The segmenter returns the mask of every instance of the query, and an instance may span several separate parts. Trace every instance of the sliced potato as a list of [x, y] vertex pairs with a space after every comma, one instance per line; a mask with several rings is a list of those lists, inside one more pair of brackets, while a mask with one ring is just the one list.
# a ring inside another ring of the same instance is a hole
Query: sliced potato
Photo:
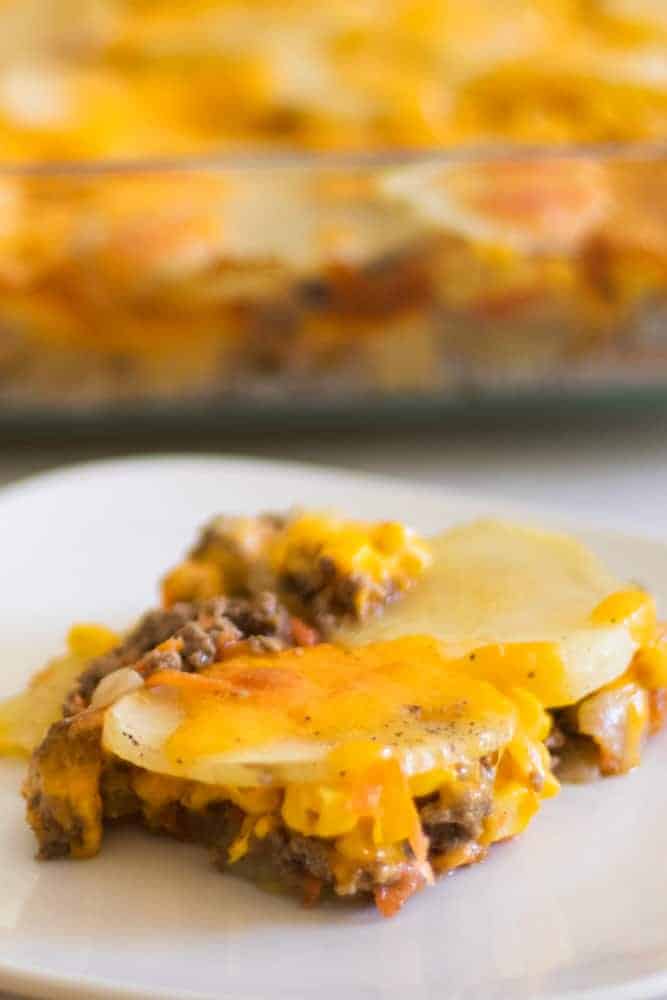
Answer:
[[67, 693], [90, 659], [107, 651], [118, 642], [118, 635], [103, 626], [81, 624], [73, 626], [68, 636], [68, 652], [54, 659], [31, 679], [26, 690], [0, 702], [0, 755], [29, 755], [41, 741], [51, 724], [61, 716], [62, 706]]
[[[332, 777], [329, 755], [340, 744], [311, 740], [288, 739], [218, 754], [207, 754], [188, 761], [177, 761], [167, 752], [167, 744], [184, 719], [176, 692], [156, 688], [129, 694], [106, 711], [103, 740], [105, 750], [137, 766], [154, 772], [187, 778], [209, 784], [242, 787], [321, 781]], [[473, 727], [473, 719], [462, 719], [457, 732], [449, 721], [440, 727], [432, 720], [425, 724], [404, 720], [400, 746], [392, 748], [391, 755], [400, 761], [404, 773], [412, 775], [475, 760], [504, 746], [513, 736], [515, 721], [511, 712], [485, 719]], [[373, 740], [383, 737], [370, 735]]]
[[633, 621], [623, 613], [615, 620], [594, 615], [598, 607], [627, 592], [586, 547], [567, 535], [547, 532], [497, 520], [482, 520], [453, 529], [430, 541], [434, 563], [413, 589], [381, 615], [364, 625], [340, 629], [335, 639], [353, 646], [410, 635], [427, 634], [439, 639], [449, 658], [469, 657], [466, 667], [473, 676], [482, 677], [502, 686], [519, 686], [532, 691], [547, 707], [573, 703], [623, 673], [637, 648]]
[[199, 675], [162, 671], [152, 676], [145, 687], [116, 701], [105, 713], [104, 748], [141, 768], [207, 783], [240, 786], [333, 780], [361, 766], [392, 758], [409, 775], [470, 764], [499, 749], [512, 739], [518, 720], [517, 705], [489, 684], [450, 668], [436, 641], [427, 637], [416, 637], [347, 650], [328, 644], [288, 650], [273, 656], [241, 656], [213, 666]]

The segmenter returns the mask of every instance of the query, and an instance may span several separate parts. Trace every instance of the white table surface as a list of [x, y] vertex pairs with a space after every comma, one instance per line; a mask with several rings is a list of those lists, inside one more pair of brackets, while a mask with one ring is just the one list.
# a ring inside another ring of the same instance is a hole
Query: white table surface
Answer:
[[[273, 433], [232, 438], [206, 436], [196, 441], [196, 451], [242, 453], [334, 465], [407, 478], [532, 503], [591, 522], [599, 517], [623, 531], [647, 533], [667, 539], [667, 414], [639, 415], [618, 413], [612, 418], [588, 417], [575, 423], [571, 420], [509, 426], [486, 426], [465, 430], [442, 427], [419, 431], [388, 428], [352, 432], [283, 434]], [[118, 455], [193, 449], [193, 441], [154, 440], [74, 443], [58, 442], [41, 443], [27, 439], [0, 449], [0, 487], [25, 476], [71, 462]], [[0, 1000], [15, 1000], [1, 992]]]

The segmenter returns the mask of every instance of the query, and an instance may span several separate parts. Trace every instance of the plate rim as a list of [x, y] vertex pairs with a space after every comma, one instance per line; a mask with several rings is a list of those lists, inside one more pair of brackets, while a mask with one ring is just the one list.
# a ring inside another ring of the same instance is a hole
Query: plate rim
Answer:
[[231, 471], [235, 467], [273, 476], [296, 475], [311, 475], [317, 478], [344, 478], [359, 486], [378, 487], [392, 487], [402, 492], [408, 490], [430, 500], [437, 499], [492, 507], [501, 515], [543, 519], [557, 529], [603, 535], [613, 534], [616, 539], [667, 545], [667, 539], [641, 527], [630, 532], [620, 526], [614, 516], [601, 511], [592, 519], [591, 514], [580, 518], [548, 503], [517, 500], [477, 490], [463, 490], [450, 484], [434, 483], [419, 479], [411, 481], [398, 475], [385, 474], [312, 461], [270, 458], [250, 453], [233, 453], [161, 451], [155, 453], [145, 452], [65, 463], [52, 468], [30, 472], [0, 487], [0, 507], [21, 495], [43, 490], [74, 479], [93, 477], [96, 473], [123, 467], [166, 466], [177, 463], [195, 466], [219, 465]]

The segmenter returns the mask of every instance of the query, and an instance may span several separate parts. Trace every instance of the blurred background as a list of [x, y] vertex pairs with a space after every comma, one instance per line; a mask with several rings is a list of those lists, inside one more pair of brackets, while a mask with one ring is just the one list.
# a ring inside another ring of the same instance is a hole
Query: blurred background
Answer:
[[667, 4], [660, 0], [198, 0], [0, 0], [0, 483], [68, 461], [141, 451], [232, 451], [342, 465], [533, 501], [638, 528], [667, 528], [667, 126]]

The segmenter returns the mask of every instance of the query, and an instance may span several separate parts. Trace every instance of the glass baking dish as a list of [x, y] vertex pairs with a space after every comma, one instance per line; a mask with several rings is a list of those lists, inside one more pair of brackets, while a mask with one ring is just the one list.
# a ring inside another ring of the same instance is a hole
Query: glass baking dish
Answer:
[[381, 154], [271, 154], [110, 165], [102, 163], [17, 167], [0, 173], [0, 419], [122, 420], [127, 414], [161, 417], [253, 414], [259, 422], [304, 411], [332, 415], [389, 404], [461, 405], [482, 399], [527, 399], [562, 393], [577, 396], [622, 391], [667, 396], [667, 145], [634, 143], [614, 146]]
[[665, 297], [667, 249], [667, 17], [663, 0], [368, 0], [256, 0], [162, 0], [1, 0], [0, 5], [0, 421], [107, 425], [142, 420], [255, 422], [387, 412], [428, 413], [438, 409], [562, 397], [661, 396], [667, 384]]

